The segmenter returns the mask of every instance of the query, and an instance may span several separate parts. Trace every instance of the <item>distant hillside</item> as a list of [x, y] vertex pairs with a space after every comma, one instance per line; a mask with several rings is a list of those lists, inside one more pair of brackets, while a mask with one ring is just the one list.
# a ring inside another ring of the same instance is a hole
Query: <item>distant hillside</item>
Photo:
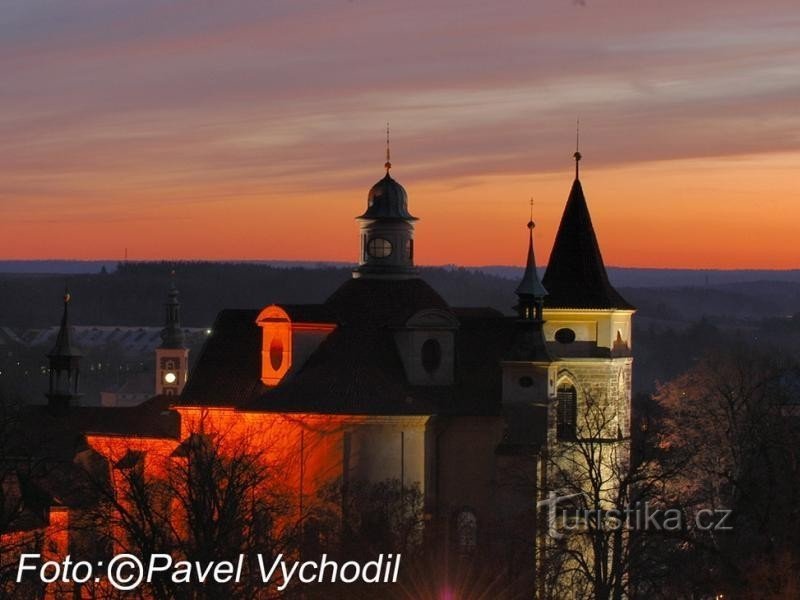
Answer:
[[[800, 269], [792, 270], [704, 270], [607, 267], [609, 278], [616, 287], [662, 287], [685, 286], [703, 286], [766, 281], [800, 283]], [[502, 266], [487, 266], [475, 268], [483, 272], [505, 278], [515, 279], [519, 277], [522, 271], [522, 267]], [[544, 268], [539, 267], [540, 274], [544, 275]]]
[[[764, 281], [800, 283], [800, 269], [790, 270], [705, 270], [608, 267], [609, 278], [616, 287], [658, 287], [719, 285], [735, 283], [750, 283]], [[70, 260], [28, 260], [0, 261], [0, 274], [98, 274], [104, 269], [109, 273], [115, 271], [120, 262], [109, 260], [76, 261]], [[261, 261], [213, 261], [214, 264], [271, 266], [282, 269], [300, 268], [305, 269], [336, 268], [351, 269], [354, 264], [342, 262], [265, 260]], [[498, 265], [458, 267], [452, 264], [429, 268], [449, 271], [462, 269], [484, 273], [505, 279], [519, 279], [523, 267]], [[194, 264], [207, 264], [209, 261], [198, 261]], [[192, 264], [192, 261], [180, 261], [184, 264]], [[540, 267], [540, 275], [545, 270]]]
[[[258, 263], [165, 263], [124, 263], [113, 270], [54, 274], [0, 273], [0, 325], [16, 328], [39, 328], [54, 325], [60, 314], [60, 299], [67, 281], [73, 296], [72, 317], [74, 323], [90, 325], [159, 325], [163, 318], [163, 304], [172, 269], [176, 270], [183, 308], [184, 324], [191, 327], [207, 327], [222, 308], [255, 308], [271, 303], [320, 303], [350, 276], [350, 267], [316, 266], [306, 262], [303, 266], [276, 266]], [[646, 285], [635, 286], [617, 285], [623, 295], [638, 308], [638, 321], [652, 320], [680, 324], [708, 317], [715, 321], [784, 318], [800, 312], [800, 279], [791, 281], [792, 272], [738, 272], [746, 276], [782, 274], [784, 280], [744, 280], [736, 282], [714, 281], [733, 277], [733, 272], [719, 272], [705, 284], [681, 283], [656, 287], [656, 272], [644, 271]], [[515, 302], [514, 289], [521, 270], [507, 271], [503, 277], [481, 269], [428, 267], [422, 269], [423, 276], [453, 306], [490, 306], [508, 313]], [[677, 271], [670, 277], [663, 271], [659, 277], [681, 281], [695, 277], [699, 272]]]

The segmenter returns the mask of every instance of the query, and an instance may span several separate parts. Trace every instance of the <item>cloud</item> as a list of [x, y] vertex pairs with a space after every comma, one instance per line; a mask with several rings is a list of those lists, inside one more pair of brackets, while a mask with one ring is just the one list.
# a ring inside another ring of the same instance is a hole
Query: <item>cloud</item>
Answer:
[[165, 3], [153, 0], [30, 3], [20, 0], [7, 2], [0, 16], [0, 213], [8, 218], [35, 211], [77, 219], [83, 214], [111, 220], [146, 206], [191, 204], [198, 209], [233, 198], [280, 197], [363, 187], [381, 174], [383, 122], [392, 121], [395, 170], [411, 182], [451, 181], [455, 187], [475, 177], [568, 170], [575, 118], [580, 115], [586, 167], [631, 166], [651, 161], [795, 151], [800, 145], [796, 99], [800, 94], [800, 24], [794, 2], [777, 0], [757, 4], [746, 0], [669, 3], [651, 0], [593, 3], [512, 1], [501, 3], [478, 2], [274, 1]]

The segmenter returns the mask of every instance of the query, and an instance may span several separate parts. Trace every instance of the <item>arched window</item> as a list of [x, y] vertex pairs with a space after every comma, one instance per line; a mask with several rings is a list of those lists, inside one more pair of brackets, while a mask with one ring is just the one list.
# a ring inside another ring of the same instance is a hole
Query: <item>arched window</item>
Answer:
[[557, 437], [561, 440], [575, 440], [577, 432], [577, 391], [575, 387], [569, 383], [562, 383], [557, 390]]
[[437, 339], [430, 338], [423, 343], [421, 350], [421, 360], [423, 368], [430, 374], [434, 373], [440, 366], [442, 357], [441, 345]]
[[261, 311], [256, 321], [257, 325], [262, 328], [262, 357], [261, 380], [265, 385], [274, 386], [279, 383], [291, 366], [292, 358], [292, 324], [286, 311], [275, 305], [270, 305]]
[[468, 509], [464, 509], [455, 514], [454, 525], [454, 536], [458, 552], [462, 554], [472, 554], [477, 547], [478, 529], [477, 517], [473, 511]]

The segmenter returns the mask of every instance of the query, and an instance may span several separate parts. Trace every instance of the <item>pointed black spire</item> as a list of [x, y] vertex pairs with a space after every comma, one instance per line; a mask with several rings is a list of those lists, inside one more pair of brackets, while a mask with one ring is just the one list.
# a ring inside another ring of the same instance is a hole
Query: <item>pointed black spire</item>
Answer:
[[579, 178], [578, 165], [581, 158], [580, 152], [576, 151], [574, 156], [576, 163], [576, 174], [558, 230], [545, 274], [542, 282], [548, 291], [547, 306], [555, 308], [578, 308], [601, 309], [609, 308], [634, 309], [610, 284], [593, 227], [589, 211]]
[[59, 329], [54, 346], [48, 354], [48, 357], [64, 357], [81, 356], [80, 352], [72, 346], [71, 339], [71, 332], [68, 320], [69, 304], [71, 297], [69, 290], [65, 288], [63, 300], [63, 311]]
[[519, 298], [518, 310], [522, 319], [542, 319], [542, 306], [544, 298], [547, 294], [547, 290], [542, 284], [539, 279], [536, 266], [533, 231], [535, 226], [532, 216], [532, 210], [533, 200], [531, 200], [531, 218], [527, 225], [529, 232], [529, 241], [526, 266], [522, 279], [515, 292]]
[[160, 333], [162, 341], [161, 348], [177, 349], [184, 347], [184, 337], [180, 322], [180, 303], [178, 299], [179, 293], [175, 283], [175, 271], [172, 270], [167, 302], [165, 304], [165, 326]]
[[49, 407], [62, 410], [67, 409], [83, 395], [79, 393], [79, 383], [81, 352], [72, 345], [68, 314], [71, 297], [69, 290], [65, 289], [63, 300], [63, 311], [60, 325], [54, 346], [47, 355], [49, 366], [49, 386], [47, 395]]
[[527, 225], [529, 232], [529, 240], [526, 266], [523, 277], [515, 292], [519, 298], [516, 308], [518, 315], [518, 328], [508, 359], [513, 360], [544, 362], [550, 362], [552, 358], [547, 349], [543, 329], [543, 309], [544, 299], [548, 294], [547, 290], [540, 281], [537, 273], [534, 249], [533, 231], [535, 226], [532, 216], [532, 206], [533, 202], [531, 199], [531, 218]]

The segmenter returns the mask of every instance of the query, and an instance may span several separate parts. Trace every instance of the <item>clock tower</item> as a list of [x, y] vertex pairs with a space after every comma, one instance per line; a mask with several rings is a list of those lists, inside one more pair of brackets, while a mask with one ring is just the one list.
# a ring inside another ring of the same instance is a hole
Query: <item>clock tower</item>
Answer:
[[161, 332], [162, 343], [156, 350], [155, 387], [155, 395], [180, 395], [188, 378], [188, 359], [189, 351], [184, 345], [183, 332], [180, 325], [180, 304], [178, 300], [178, 291], [175, 284], [173, 272], [165, 308], [165, 326]]
[[385, 167], [386, 173], [369, 191], [366, 211], [356, 219], [360, 222], [361, 249], [358, 266], [353, 273], [354, 278], [402, 279], [416, 278], [419, 274], [414, 265], [414, 222], [418, 219], [408, 212], [408, 198], [405, 189], [390, 174], [391, 166], [387, 128], [387, 146]]

